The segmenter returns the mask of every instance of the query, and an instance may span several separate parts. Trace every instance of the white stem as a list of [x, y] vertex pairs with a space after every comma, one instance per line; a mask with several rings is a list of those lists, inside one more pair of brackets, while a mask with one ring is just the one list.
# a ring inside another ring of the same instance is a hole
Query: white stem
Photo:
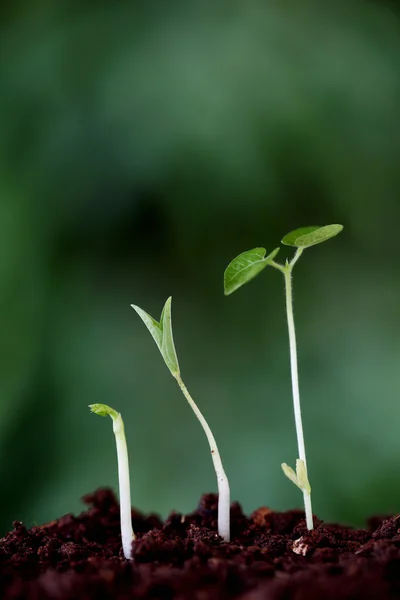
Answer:
[[113, 418], [113, 430], [115, 435], [117, 452], [119, 484], [120, 510], [121, 532], [123, 552], [126, 559], [131, 561], [132, 557], [132, 541], [136, 538], [132, 529], [131, 508], [130, 479], [128, 454], [123, 422], [120, 412], [117, 417]]
[[[286, 302], [290, 355], [291, 375], [294, 411], [299, 457], [304, 463], [307, 473], [307, 468], [306, 455], [302, 423], [298, 375], [297, 352], [296, 338], [293, 312], [292, 289], [292, 268], [304, 249], [298, 248], [295, 256], [291, 263], [285, 267], [284, 272], [285, 282]], [[307, 491], [303, 490], [307, 527], [309, 529], [313, 529], [313, 522], [311, 500], [310, 494]]]
[[212, 458], [217, 478], [219, 498], [218, 501], [218, 533], [226, 542], [230, 542], [230, 489], [228, 479], [222, 465], [222, 463], [215, 439], [207, 422], [186, 388], [179, 374], [175, 376], [178, 384], [185, 397], [201, 424], [207, 437], [209, 444]]
[[312, 530], [314, 528], [313, 519], [312, 508], [311, 499], [311, 495], [307, 491], [303, 490], [303, 495], [305, 508], [306, 520], [306, 525], [308, 530]]

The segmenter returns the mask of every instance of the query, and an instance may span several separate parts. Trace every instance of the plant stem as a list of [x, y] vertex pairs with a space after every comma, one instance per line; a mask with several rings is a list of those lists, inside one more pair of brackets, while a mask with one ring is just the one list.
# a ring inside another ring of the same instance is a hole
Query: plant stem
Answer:
[[[285, 266], [284, 270], [286, 301], [287, 320], [288, 326], [292, 386], [293, 401], [299, 457], [304, 463], [307, 473], [307, 468], [306, 455], [302, 423], [298, 375], [297, 352], [296, 337], [293, 310], [292, 287], [292, 269], [304, 249], [298, 248], [292, 261]], [[306, 519], [307, 527], [309, 530], [313, 529], [313, 521], [311, 500], [311, 496], [307, 491], [303, 490]]]
[[123, 422], [120, 412], [113, 420], [113, 430], [115, 435], [117, 452], [119, 484], [120, 508], [121, 533], [124, 556], [128, 560], [132, 560], [132, 542], [135, 538], [132, 526], [131, 507], [130, 480], [128, 454]]
[[230, 489], [228, 479], [224, 470], [216, 442], [209, 426], [206, 420], [191, 396], [181, 378], [179, 373], [175, 377], [180, 388], [186, 399], [200, 422], [207, 437], [209, 444], [212, 458], [217, 478], [219, 498], [218, 499], [218, 533], [226, 542], [230, 542]]

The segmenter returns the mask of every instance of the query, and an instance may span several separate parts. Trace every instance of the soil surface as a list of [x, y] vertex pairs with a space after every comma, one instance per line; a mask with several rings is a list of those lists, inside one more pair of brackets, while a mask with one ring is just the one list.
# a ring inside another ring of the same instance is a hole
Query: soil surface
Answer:
[[369, 520], [369, 530], [359, 530], [337, 525], [325, 524], [315, 518], [315, 530], [307, 532], [303, 511], [274, 512], [267, 508], [260, 508], [247, 518], [238, 504], [232, 504], [232, 542], [225, 544], [217, 534], [217, 496], [213, 494], [203, 496], [196, 511], [188, 515], [172, 513], [164, 523], [156, 515], [146, 516], [132, 510], [133, 526], [137, 536], [134, 546], [134, 561], [126, 561], [122, 555], [119, 526], [119, 506], [111, 490], [100, 490], [83, 498], [90, 508], [79, 516], [68, 515], [42, 526], [27, 530], [21, 523], [15, 521], [13, 530], [0, 540], [0, 599], [5, 600], [113, 600], [144, 599], [189, 600], [358, 600], [382, 600], [400, 598], [400, 515], [391, 518], [375, 517]]

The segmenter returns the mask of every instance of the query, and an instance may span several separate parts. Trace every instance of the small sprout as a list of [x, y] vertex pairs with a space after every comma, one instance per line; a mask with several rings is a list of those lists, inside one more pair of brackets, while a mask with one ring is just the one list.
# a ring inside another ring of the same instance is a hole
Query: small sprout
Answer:
[[296, 462], [296, 472], [285, 463], [281, 465], [286, 476], [303, 491], [307, 528], [313, 530], [313, 521], [311, 501], [311, 489], [308, 478], [306, 456], [301, 413], [298, 376], [297, 349], [293, 310], [292, 285], [292, 272], [296, 263], [305, 249], [314, 245], [324, 242], [340, 233], [344, 227], [340, 223], [324, 226], [314, 226], [297, 229], [284, 236], [282, 240], [283, 244], [296, 247], [296, 252], [291, 261], [286, 260], [284, 265], [278, 263], [274, 260], [280, 248], [277, 248], [265, 258], [266, 250], [262, 248], [258, 248], [242, 253], [231, 262], [225, 271], [224, 278], [224, 285], [225, 295], [228, 295], [249, 281], [268, 265], [274, 267], [284, 275], [286, 299], [286, 309], [289, 339], [291, 374], [293, 400], [299, 457]]
[[136, 538], [132, 528], [130, 482], [128, 454], [123, 421], [120, 413], [105, 404], [93, 404], [88, 406], [92, 412], [100, 416], [110, 416], [113, 421], [113, 429], [116, 440], [118, 467], [120, 504], [121, 537], [124, 555], [127, 560], [132, 560], [132, 541]]
[[166, 364], [174, 378], [175, 378], [183, 394], [200, 422], [207, 437], [217, 478], [219, 495], [218, 504], [218, 533], [225, 541], [230, 542], [230, 489], [228, 479], [224, 471], [218, 448], [214, 437], [206, 420], [194, 401], [182, 380], [172, 334], [171, 307], [171, 296], [166, 302], [162, 312], [159, 323], [148, 314], [136, 305], [131, 305], [141, 318], [147, 327], [156, 343]]

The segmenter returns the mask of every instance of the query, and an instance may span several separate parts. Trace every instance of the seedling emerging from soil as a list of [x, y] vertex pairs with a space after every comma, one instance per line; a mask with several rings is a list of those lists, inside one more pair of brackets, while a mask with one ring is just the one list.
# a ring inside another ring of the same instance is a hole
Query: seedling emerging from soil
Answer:
[[218, 506], [218, 533], [225, 541], [230, 542], [230, 489], [228, 479], [225, 473], [215, 439], [207, 422], [203, 415], [195, 403], [182, 380], [173, 339], [171, 315], [171, 303], [172, 299], [171, 297], [166, 301], [161, 316], [159, 323], [147, 313], [137, 306], [131, 305], [144, 322], [156, 343], [166, 364], [172, 375], [176, 380], [182, 392], [201, 424], [207, 437], [217, 478], [219, 495]]
[[306, 456], [301, 414], [298, 375], [296, 338], [293, 311], [292, 288], [292, 272], [296, 263], [305, 249], [328, 240], [341, 232], [344, 226], [337, 224], [333, 224], [324, 227], [314, 226], [297, 229], [289, 233], [282, 239], [282, 243], [296, 248], [295, 254], [291, 261], [286, 260], [284, 265], [278, 263], [274, 260], [280, 249], [279, 247], [275, 249], [266, 257], [266, 248], [255, 248], [239, 255], [228, 265], [224, 275], [224, 285], [225, 295], [229, 295], [253, 278], [267, 266], [271, 266], [279, 270], [284, 275], [286, 299], [286, 306], [289, 340], [292, 388], [295, 420], [299, 457], [296, 462], [296, 472], [284, 462], [282, 468], [286, 476], [303, 491], [307, 528], [313, 530], [313, 521], [311, 499], [311, 489], [308, 478]]
[[120, 413], [105, 404], [93, 404], [88, 406], [93, 413], [103, 416], [110, 416], [113, 421], [113, 430], [115, 435], [117, 452], [119, 484], [121, 532], [123, 550], [126, 560], [132, 560], [132, 541], [136, 538], [132, 528], [131, 509], [130, 477], [129, 472], [129, 465], [127, 447], [124, 429], [124, 424]]

